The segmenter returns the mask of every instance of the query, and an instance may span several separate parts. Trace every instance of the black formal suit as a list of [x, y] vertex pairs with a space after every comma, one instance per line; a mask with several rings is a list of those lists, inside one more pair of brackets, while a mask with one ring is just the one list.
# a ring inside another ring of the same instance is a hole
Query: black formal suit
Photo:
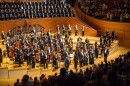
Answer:
[[16, 61], [18, 61], [18, 57], [19, 49], [17, 48], [15, 48], [13, 52], [14, 52], [15, 60]]
[[10, 44], [8, 43], [6, 43], [6, 48], [8, 56], [9, 58], [9, 50]]
[[6, 38], [4, 33], [1, 34], [2, 40], [2, 45], [4, 45], [4, 42], [5, 38]]
[[31, 63], [30, 51], [28, 47], [26, 50], [25, 48], [25, 58], [27, 61], [27, 66], [30, 62]]
[[82, 36], [84, 36], [85, 28], [83, 26], [82, 31]]
[[35, 68], [35, 53], [33, 51], [30, 56], [32, 61], [32, 68]]
[[62, 29], [62, 35], [66, 34], [65, 33], [65, 26], [63, 24]]
[[84, 66], [83, 65], [84, 53], [83, 52], [79, 52], [79, 59], [80, 67]]
[[44, 53], [42, 52], [40, 52], [40, 63], [43, 64], [44, 62]]
[[56, 55], [53, 55], [52, 59], [53, 57], [53, 63], [54, 69], [58, 69], [58, 62], [57, 61], [58, 59]]
[[65, 68], [68, 70], [70, 63], [70, 58], [68, 57], [66, 57], [65, 60], [64, 64], [65, 62]]
[[8, 38], [9, 37], [13, 36], [12, 35], [10, 31], [7, 33]]
[[106, 47], [104, 50], [104, 62], [107, 62], [107, 58], [109, 54], [109, 51]]
[[94, 64], [94, 52], [95, 51], [91, 50], [89, 52], [89, 64]]
[[78, 55], [79, 54], [75, 52], [74, 57], [74, 68], [77, 69], [78, 61], [78, 57], [79, 59]]
[[50, 63], [50, 59], [51, 49], [48, 49], [47, 52], [48, 58], [48, 60]]
[[98, 47], [95, 47], [95, 57], [98, 58]]
[[82, 42], [82, 38], [78, 37], [80, 38], [77, 38], [77, 42]]
[[84, 54], [84, 57], [83, 62], [84, 66], [87, 66], [88, 64], [88, 54]]
[[44, 54], [44, 60], [43, 65], [44, 63], [44, 69], [46, 69], [47, 68], [48, 70], [48, 55], [46, 54]]

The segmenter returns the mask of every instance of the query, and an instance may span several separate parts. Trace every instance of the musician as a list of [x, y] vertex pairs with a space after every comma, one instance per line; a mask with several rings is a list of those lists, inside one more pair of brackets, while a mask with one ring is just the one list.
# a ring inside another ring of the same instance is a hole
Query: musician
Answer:
[[30, 56], [31, 58], [32, 64], [32, 68], [35, 68], [35, 57], [36, 55], [33, 49], [32, 52]]
[[107, 47], [105, 47], [104, 52], [104, 62], [107, 62], [107, 58], [109, 54], [109, 51]]
[[75, 29], [75, 36], [79, 35], [78, 34], [78, 28], [76, 24]]
[[111, 35], [112, 39], [112, 43], [114, 41], [115, 35], [115, 31], [112, 31]]
[[82, 29], [82, 36], [84, 36], [85, 28], [85, 26], [83, 26]]
[[90, 48], [89, 53], [89, 64], [94, 64], [94, 52], [92, 48]]
[[2, 49], [0, 47], [0, 65], [1, 67], [2, 59]]
[[51, 35], [51, 34], [50, 30], [48, 30], [47, 35], [49, 38]]
[[19, 62], [19, 67], [21, 67], [21, 65], [23, 62], [22, 58], [22, 54], [20, 50], [18, 50], [17, 54], [18, 64]]
[[60, 48], [62, 49], [65, 45], [65, 42], [63, 40], [60, 44]]
[[18, 56], [19, 50], [16, 46], [14, 50], [13, 53], [14, 51], [15, 61], [18, 62], [18, 58], [19, 54]]
[[79, 53], [79, 59], [80, 69], [83, 65], [83, 63], [84, 55], [83, 51], [82, 49]]
[[57, 25], [56, 30], [56, 31], [59, 35], [60, 32], [60, 28], [59, 25]]
[[64, 62], [66, 70], [68, 70], [70, 63], [70, 59], [68, 55], [65, 59], [65, 62]]
[[75, 51], [74, 58], [74, 68], [77, 69], [78, 61], [79, 56], [78, 55], [78, 51]]
[[62, 30], [62, 35], [65, 35], [65, 27], [63, 23]]
[[6, 48], [8, 57], [9, 57], [9, 51], [10, 45], [8, 41], [6, 44]]
[[88, 65], [88, 60], [89, 54], [88, 56], [88, 51], [84, 51], [84, 54], [83, 65], [86, 66]]
[[32, 33], [36, 34], [34, 33], [36, 33], [35, 24], [33, 27]]
[[82, 38], [80, 37], [78, 37], [77, 40], [77, 42], [82, 42]]
[[98, 45], [96, 40], [95, 45], [95, 57], [98, 58]]
[[71, 54], [73, 50], [73, 46], [72, 43], [69, 43], [68, 48], [68, 49]]
[[53, 59], [53, 65], [54, 69], [58, 69], [58, 58], [56, 53], [54, 52], [52, 59]]
[[12, 37], [12, 32], [11, 34], [10, 29], [7, 34], [7, 37]]
[[21, 29], [19, 31], [20, 35], [23, 33], [23, 28], [21, 27], [17, 27]]
[[47, 68], [48, 70], [48, 56], [46, 50], [44, 53], [44, 63], [43, 61], [44, 69], [46, 69]]
[[43, 50], [41, 50], [40, 55], [40, 63], [43, 64], [44, 60], [44, 54]]
[[89, 39], [87, 38], [86, 37], [85, 41], [88, 45], [89, 42]]
[[71, 35], [71, 29], [72, 31], [70, 24], [68, 26], [68, 33], [70, 37]]
[[27, 38], [25, 40], [26, 45], [28, 46], [29, 44], [29, 42]]
[[1, 34], [2, 40], [2, 45], [4, 45], [4, 40], [5, 42], [6, 37], [4, 33], [4, 32], [3, 30]]
[[30, 50], [28, 46], [25, 51], [26, 55], [25, 53], [27, 61], [27, 65], [29, 65], [31, 63]]
[[80, 43], [77, 43], [76, 48], [77, 51], [80, 47]]
[[47, 51], [48, 59], [49, 63], [50, 61], [50, 57], [51, 51], [50, 47], [48, 47]]

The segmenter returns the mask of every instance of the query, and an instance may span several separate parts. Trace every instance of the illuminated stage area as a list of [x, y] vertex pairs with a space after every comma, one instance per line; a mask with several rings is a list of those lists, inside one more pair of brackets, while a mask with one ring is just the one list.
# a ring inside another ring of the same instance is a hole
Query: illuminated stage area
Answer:
[[[52, 66], [52, 60], [49, 64], [48, 69], [44, 69], [44, 67], [39, 65], [41, 64], [39, 63], [34, 64], [36, 65], [35, 68], [31, 68], [33, 67], [31, 65], [27, 65], [27, 62], [23, 62], [25, 63], [21, 64], [21, 67], [19, 67], [19, 64], [14, 64], [14, 61], [7, 57], [7, 54], [4, 58], [3, 56], [3, 62], [1, 63], [0, 72], [0, 78], [6, 78], [4, 79], [11, 78], [9, 79], [14, 78], [19, 78], [26, 74], [28, 74], [30, 76], [40, 75], [44, 73], [47, 73], [47, 75], [53, 74], [55, 72], [59, 72], [59, 69], [64, 67], [64, 62], [62, 62], [58, 61], [58, 68], [59, 66], [58, 70], [54, 71], [54, 68]], [[76, 49], [77, 39], [79, 36], [74, 36], [72, 35], [71, 37], [73, 41], [73, 50], [72, 54], [71, 63], [69, 69], [69, 70], [71, 69], [75, 70], [74, 65], [74, 52]], [[110, 56], [114, 54], [118, 51], [118, 42], [116, 39], [112, 44], [109, 49], [110, 51]], [[87, 37], [92, 45], [93, 44], [95, 43], [96, 40], [99, 45], [100, 38], [98, 37], [84, 36], [85, 37], [80, 36], [82, 38], [82, 42], [84, 42], [86, 38]], [[94, 63], [99, 64], [97, 63], [103, 62], [103, 58], [104, 60], [103, 56], [99, 55], [99, 58], [95, 59], [97, 58], [94, 59]], [[82, 67], [84, 70], [87, 67], [89, 67], [93, 65], [90, 65]], [[0, 44], [1, 48], [5, 49], [5, 45], [1, 45]], [[114, 59], [112, 58], [108, 58], [108, 60]], [[80, 69], [79, 65], [78, 64], [78, 69]]]
[[[5, 57], [3, 59], [3, 63], [1, 64], [0, 71], [0, 86], [6, 86], [8, 85], [13, 86], [17, 78], [21, 79], [22, 78], [24, 74], [28, 74], [29, 76], [33, 78], [36, 77], [40, 77], [41, 74], [45, 74], [46, 78], [47, 77], [50, 75], [54, 75], [55, 73], [59, 74], [60, 70], [60, 68], [64, 67], [64, 62], [61, 62], [58, 64], [59, 66], [58, 70], [54, 70], [54, 67], [53, 69], [52, 64], [49, 64], [49, 65], [48, 69], [43, 69], [45, 68], [38, 66], [41, 64], [37, 63], [35, 68], [31, 68], [31, 65], [29, 66], [28, 67], [26, 63], [22, 64], [22, 66], [21, 67], [17, 67], [20, 65], [16, 64], [13, 64], [12, 60], [11, 62], [9, 58]], [[110, 53], [111, 53], [108, 57], [108, 61], [114, 60], [116, 58], [120, 55], [125, 54], [127, 51], [128, 53], [129, 48], [121, 47], [118, 46], [118, 42], [116, 39], [110, 48]], [[99, 38], [97, 37], [93, 37], [87, 36], [86, 37], [83, 37], [82, 38], [84, 42], [85, 38], [87, 37], [89, 39], [91, 43], [95, 43], [93, 42], [98, 41], [99, 44]], [[94, 60], [95, 64], [98, 64], [104, 61], [103, 55], [102, 57], [100, 57]], [[72, 56], [71, 61], [72, 61], [69, 67], [69, 70], [73, 70], [74, 72], [76, 71], [74, 67], [73, 58]], [[78, 67], [78, 72], [81, 69], [84, 71], [87, 69], [85, 68], [89, 68], [93, 66], [91, 65], [85, 66], [81, 68], [79, 67], [79, 64]], [[78, 42], [77, 41], [78, 36], [72, 36], [74, 42]], [[1, 45], [0, 46], [1, 47], [5, 49], [5, 46]], [[74, 43], [74, 48], [75, 50], [76, 43]]]

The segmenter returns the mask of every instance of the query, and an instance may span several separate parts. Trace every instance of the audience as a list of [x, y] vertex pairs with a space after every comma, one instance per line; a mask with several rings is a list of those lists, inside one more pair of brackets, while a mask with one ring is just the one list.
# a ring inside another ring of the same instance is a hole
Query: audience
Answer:
[[51, 0], [46, 0], [46, 1], [30, 2], [0, 2], [0, 20], [9, 20], [20, 19], [35, 18], [39, 18], [54, 17], [73, 17], [75, 16], [72, 9], [71, 8], [70, 4], [63, 2], [65, 1]]
[[80, 1], [78, 5], [81, 10], [85, 13], [90, 16], [92, 16], [99, 19], [102, 19], [110, 21], [115, 21], [126, 22], [130, 22], [130, 1], [128, 0], [115, 0], [112, 2], [113, 1], [109, 1], [105, 0], [107, 1], [101, 0], [84, 0]]

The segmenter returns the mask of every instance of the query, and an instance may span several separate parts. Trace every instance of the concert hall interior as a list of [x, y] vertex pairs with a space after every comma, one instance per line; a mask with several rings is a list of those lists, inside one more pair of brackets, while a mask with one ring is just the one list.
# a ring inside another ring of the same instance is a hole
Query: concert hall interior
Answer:
[[0, 0], [0, 56], [0, 86], [130, 86], [130, 23], [130, 0]]

